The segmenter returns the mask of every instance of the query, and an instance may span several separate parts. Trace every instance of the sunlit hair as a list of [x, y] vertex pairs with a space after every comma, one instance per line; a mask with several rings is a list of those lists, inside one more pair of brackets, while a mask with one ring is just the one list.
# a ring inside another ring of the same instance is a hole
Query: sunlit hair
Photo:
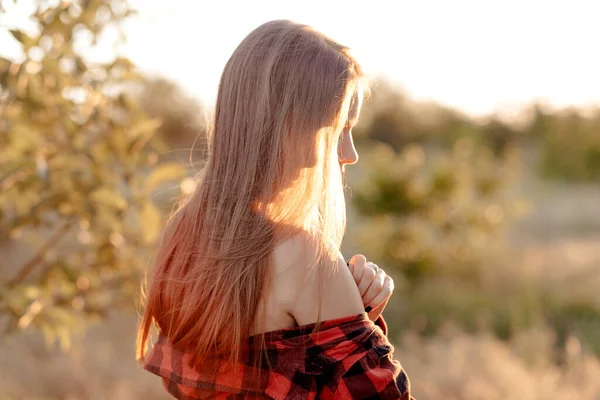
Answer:
[[145, 308], [138, 334], [137, 352], [140, 359], [144, 358], [151, 326], [155, 323], [160, 331], [176, 346], [192, 353], [194, 363], [217, 354], [228, 357], [232, 362], [239, 360], [241, 347], [253, 330], [260, 301], [271, 281], [272, 253], [277, 244], [301, 234], [318, 249], [316, 262], [306, 267], [325, 271], [334, 269], [345, 228], [346, 215], [342, 175], [338, 161], [338, 141], [352, 111], [361, 100], [366, 87], [360, 66], [349, 54], [348, 49], [307, 26], [285, 20], [266, 22], [250, 33], [239, 45], [225, 66], [219, 85], [213, 125], [208, 136], [209, 155], [195, 191], [172, 216], [160, 241], [154, 263], [152, 278], [147, 290]]

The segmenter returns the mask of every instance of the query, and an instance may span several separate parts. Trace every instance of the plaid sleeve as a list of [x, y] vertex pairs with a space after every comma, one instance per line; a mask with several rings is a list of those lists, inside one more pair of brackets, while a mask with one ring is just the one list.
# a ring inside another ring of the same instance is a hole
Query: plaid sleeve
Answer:
[[144, 361], [144, 369], [162, 377], [165, 389], [174, 397], [181, 400], [192, 400], [212, 399], [221, 400], [271, 398], [280, 400], [305, 399], [343, 400], [350, 399], [390, 399], [411, 400], [409, 381], [400, 364], [392, 358], [394, 349], [387, 339], [387, 325], [382, 317], [374, 323], [364, 314], [324, 322], [318, 332], [314, 332], [314, 326], [310, 325], [269, 332], [266, 338], [267, 352], [265, 359], [260, 361], [259, 368], [269, 372], [257, 380], [250, 379], [256, 369], [253, 357], [259, 353], [254, 352], [254, 342], [250, 340], [248, 348], [248, 359], [232, 366], [242, 374], [231, 376], [232, 367], [218, 357], [204, 359], [201, 365], [192, 366], [190, 362], [191, 354], [173, 346], [166, 337], [161, 335]]
[[387, 325], [383, 317], [379, 317], [375, 323], [382, 331], [376, 332], [355, 351], [353, 355], [346, 358], [338, 365], [337, 378], [334, 385], [328, 385], [324, 389], [323, 398], [336, 400], [347, 399], [388, 399], [415, 400], [410, 394], [410, 382], [400, 363], [392, 358], [393, 346], [387, 341]]
[[387, 336], [388, 331], [387, 324], [383, 317], [383, 315], [380, 315], [375, 322], [376, 327], [377, 326], [382, 330], [383, 334]]
[[373, 349], [360, 357], [343, 375], [331, 397], [333, 399], [386, 399], [414, 400], [410, 394], [410, 383], [406, 374], [398, 362], [394, 360], [388, 355], [380, 355], [381, 350]]

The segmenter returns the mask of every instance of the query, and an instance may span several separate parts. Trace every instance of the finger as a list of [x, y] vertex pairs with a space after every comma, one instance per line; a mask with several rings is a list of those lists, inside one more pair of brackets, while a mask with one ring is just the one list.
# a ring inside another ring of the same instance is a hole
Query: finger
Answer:
[[[376, 274], [378, 270], [379, 269], [377, 265], [369, 261], [368, 263], [367, 261], [363, 267], [363, 272], [358, 272], [364, 276], [365, 270], [367, 270], [372, 269], [375, 273]], [[371, 275], [369, 272], [367, 275], [369, 279], [371, 279]], [[357, 285], [361, 284], [360, 283], [360, 280], [362, 280], [362, 276], [361, 278], [358, 282], [357, 280]]]
[[377, 312], [382, 313], [385, 308], [387, 304], [389, 301], [390, 297], [388, 297], [388, 298], [374, 308], [372, 308], [373, 312]]
[[372, 262], [368, 261], [369, 262], [366, 262], [365, 266], [368, 267], [369, 267], [375, 270], [376, 273], [379, 269], [380, 269], [377, 264], [376, 264]]
[[[376, 321], [377, 319], [382, 313], [386, 307], [387, 304], [389, 300], [389, 298], [375, 308], [373, 309], [369, 306], [367, 307], [365, 311], [369, 314], [369, 318], [373, 321]], [[366, 310], [371, 310], [369, 311]]]
[[384, 284], [386, 276], [385, 272], [381, 269], [378, 269], [374, 278], [371, 284], [365, 293], [362, 297], [364, 306], [368, 306], [376, 298], [384, 288]]
[[350, 262], [351, 263], [361, 263], [363, 264], [367, 262], [366, 257], [362, 254], [358, 253], [351, 257]]
[[382, 290], [368, 303], [364, 302], [365, 305], [371, 307], [375, 309], [390, 298], [394, 290], [394, 283], [392, 279], [388, 276], [386, 276], [384, 282]]
[[364, 267], [366, 268], [363, 268], [362, 276], [359, 282], [358, 283], [358, 287], [361, 297], [363, 297], [366, 292], [373, 281], [376, 275], [376, 273], [374, 269], [369, 267]]
[[366, 260], [365, 256], [361, 254], [357, 254], [352, 257], [349, 262], [350, 264], [354, 279], [357, 285], [358, 285], [362, 278], [363, 273], [365, 268]]

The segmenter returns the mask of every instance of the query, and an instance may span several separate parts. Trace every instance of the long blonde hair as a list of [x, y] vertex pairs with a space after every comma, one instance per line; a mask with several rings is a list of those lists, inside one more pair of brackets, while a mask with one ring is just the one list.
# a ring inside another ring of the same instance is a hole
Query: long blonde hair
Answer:
[[153, 323], [174, 345], [191, 352], [195, 363], [218, 353], [237, 363], [244, 342], [250, 334], [260, 301], [269, 282], [273, 250], [277, 244], [302, 232], [318, 249], [317, 264], [334, 266], [345, 229], [346, 217], [342, 178], [337, 151], [339, 137], [347, 121], [350, 108], [365, 88], [361, 68], [345, 47], [307, 26], [285, 20], [266, 22], [254, 30], [241, 42], [225, 66], [219, 85], [213, 126], [208, 136], [209, 156], [195, 191], [171, 217], [160, 241], [154, 264], [152, 279], [147, 291], [145, 309], [138, 333], [137, 356], [144, 359], [150, 330]]

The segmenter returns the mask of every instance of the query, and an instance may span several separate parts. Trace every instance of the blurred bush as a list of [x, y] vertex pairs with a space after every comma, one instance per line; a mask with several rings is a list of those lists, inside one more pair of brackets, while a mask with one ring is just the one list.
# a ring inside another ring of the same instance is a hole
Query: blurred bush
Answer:
[[377, 261], [397, 271], [399, 298], [407, 306], [394, 309], [394, 317], [390, 324], [393, 331], [412, 329], [424, 334], [435, 334], [440, 326], [451, 319], [472, 330], [482, 327], [480, 315], [487, 314], [499, 335], [507, 336], [504, 306], [496, 304], [505, 293], [492, 294], [488, 289], [490, 277], [485, 274], [490, 257], [504, 248], [504, 229], [513, 216], [520, 212], [521, 205], [509, 190], [519, 171], [519, 152], [507, 152], [503, 158], [496, 158], [489, 148], [475, 143], [468, 138], [463, 138], [447, 151], [428, 148], [417, 144], [407, 145], [397, 154], [387, 145], [377, 144], [360, 156], [367, 172], [352, 182], [352, 203], [361, 218], [359, 231], [355, 232], [360, 248]]
[[371, 101], [365, 105], [360, 124], [355, 131], [358, 141], [367, 140], [389, 144], [396, 151], [409, 144], [418, 144], [443, 148], [450, 148], [454, 143], [462, 138], [468, 138], [475, 143], [490, 148], [495, 155], [502, 156], [506, 150], [510, 151], [515, 147], [525, 150], [533, 150], [536, 167], [541, 176], [548, 178], [575, 181], [596, 181], [600, 176], [600, 109], [586, 111], [571, 109], [550, 111], [538, 104], [524, 110], [520, 119], [508, 123], [496, 116], [476, 120], [455, 110], [433, 103], [419, 103], [410, 99], [399, 89], [384, 81], [377, 81], [374, 85], [374, 94]]
[[475, 143], [481, 144], [492, 149], [494, 153], [500, 155], [522, 136], [522, 132], [495, 117], [489, 118], [485, 121], [476, 121], [470, 117], [457, 111], [435, 103], [419, 103], [407, 97], [400, 89], [385, 81], [375, 81], [373, 95], [370, 101], [366, 103], [361, 114], [361, 123], [355, 130], [357, 141], [366, 140], [381, 142], [388, 144], [396, 151], [409, 144], [418, 144], [448, 148], [461, 138], [468, 138]]
[[[398, 155], [386, 145], [379, 144], [362, 156], [367, 172], [361, 181], [353, 183], [353, 203], [359, 214], [366, 218], [365, 222], [368, 228], [364, 230], [364, 242], [379, 259], [391, 265], [401, 265], [405, 275], [411, 284], [433, 276], [446, 275], [467, 278], [475, 272], [481, 252], [486, 253], [495, 239], [494, 233], [501, 227], [512, 212], [507, 190], [518, 169], [518, 159], [513, 155], [505, 157], [503, 162], [498, 161], [488, 148], [479, 146], [466, 138], [456, 142], [450, 151], [433, 151], [420, 145], [407, 145]], [[378, 235], [370, 235], [376, 231]]]
[[577, 400], [596, 400], [600, 394], [600, 360], [582, 351], [582, 347], [575, 337], [570, 337], [561, 351], [567, 355], [565, 361], [558, 366], [554, 360], [556, 346], [553, 331], [545, 326], [537, 326], [521, 332], [509, 342], [499, 340], [488, 334], [467, 335], [454, 328], [445, 327], [444, 331], [435, 338], [423, 339], [411, 334], [404, 335], [403, 346], [395, 351], [410, 375], [414, 396], [420, 400], [456, 399], [465, 400], [535, 400], [559, 398]]
[[0, 327], [8, 332], [33, 327], [41, 329], [49, 340], [59, 339], [64, 348], [68, 346], [71, 332], [84, 327], [87, 320], [105, 316], [108, 310], [119, 307], [131, 307], [133, 295], [138, 292], [151, 247], [160, 232], [163, 218], [150, 195], [164, 181], [180, 179], [187, 170], [177, 163], [158, 164], [158, 154], [167, 148], [154, 134], [162, 121], [148, 117], [128, 91], [141, 81], [131, 61], [120, 56], [107, 63], [88, 62], [80, 50], [93, 46], [105, 30], [118, 28], [122, 21], [133, 13], [125, 0], [83, 0], [58, 2], [37, 2], [37, 8], [31, 17], [37, 26], [29, 32], [13, 28], [10, 32], [22, 48], [22, 59], [0, 59], [0, 230], [5, 232], [4, 249], [17, 247], [22, 256], [19, 262], [7, 257], [0, 258]]
[[[163, 121], [157, 131], [157, 135], [167, 144], [170, 149], [187, 152], [197, 150], [201, 152], [206, 150], [205, 141], [206, 121], [202, 104], [185, 93], [177, 84], [161, 77], [145, 77], [135, 95], [139, 100], [140, 106], [145, 113], [152, 118], [156, 118]], [[202, 152], [199, 157], [206, 156]]]
[[[589, 179], [596, 173], [595, 157], [598, 123], [596, 117], [575, 112], [547, 114], [538, 109], [532, 118], [512, 127], [494, 118], [479, 123], [435, 105], [417, 105], [383, 84], [375, 88], [372, 104], [366, 103], [364, 118], [356, 134], [360, 142], [362, 171], [351, 178], [352, 204], [359, 217], [354, 233], [359, 250], [396, 272], [399, 296], [389, 307], [390, 323], [393, 332], [412, 330], [427, 335], [435, 334], [449, 320], [471, 333], [490, 328], [500, 339], [509, 339], [519, 332], [541, 323], [548, 324], [555, 333], [559, 344], [563, 344], [570, 335], [576, 335], [586, 348], [600, 354], [600, 298], [596, 292], [582, 289], [587, 283], [586, 278], [578, 278], [569, 286], [548, 284], [548, 272], [531, 281], [522, 275], [528, 267], [518, 256], [518, 251], [507, 241], [506, 230], [525, 209], [517, 183], [522, 185], [523, 157], [530, 155], [532, 149], [541, 153], [540, 172], [552, 172], [553, 177]], [[589, 271], [588, 276], [598, 276], [594, 271]]]
[[541, 173], [547, 177], [573, 181], [584, 181], [597, 182], [600, 178], [600, 109], [585, 113], [581, 110], [569, 109], [553, 112], [544, 111], [541, 107], [537, 106], [533, 109], [531, 121], [526, 128], [528, 135], [539, 143], [541, 155]]

